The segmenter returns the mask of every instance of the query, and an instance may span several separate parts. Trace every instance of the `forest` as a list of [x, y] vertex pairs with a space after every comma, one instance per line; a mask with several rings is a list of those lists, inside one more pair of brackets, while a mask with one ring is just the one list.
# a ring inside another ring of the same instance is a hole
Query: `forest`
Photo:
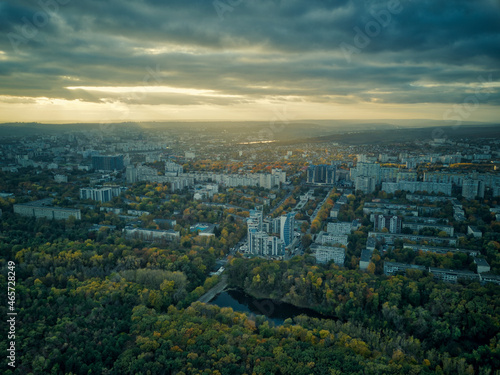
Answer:
[[[417, 270], [408, 271], [407, 276], [400, 275], [389, 277], [338, 268], [333, 263], [329, 266], [315, 264], [314, 258], [306, 256], [283, 262], [255, 259], [251, 260], [233, 259], [229, 272], [230, 284], [258, 298], [268, 298], [310, 308], [339, 321], [356, 324], [376, 332], [390, 331], [411, 342], [418, 348], [419, 355], [427, 359], [432, 358], [431, 364], [436, 372], [443, 368], [444, 359], [450, 357], [454, 366], [463, 361], [480, 373], [488, 373], [489, 369], [500, 369], [500, 328], [499, 315], [500, 291], [496, 285], [463, 282], [456, 284], [436, 282], [430, 274]], [[416, 355], [417, 351], [405, 354]]]
[[[0, 198], [0, 208], [4, 211], [0, 223], [0, 282], [7, 286], [9, 261], [15, 263], [16, 293], [16, 369], [5, 369], [4, 374], [353, 374], [467, 374], [496, 375], [500, 373], [500, 292], [495, 285], [466, 282], [452, 284], [437, 282], [426, 272], [410, 271], [405, 275], [383, 276], [383, 260], [475, 270], [471, 258], [460, 254], [437, 254], [408, 251], [399, 244], [384, 254], [377, 249], [366, 273], [358, 271], [359, 256], [367, 237], [369, 221], [361, 220], [362, 226], [349, 236], [346, 267], [340, 268], [333, 264], [318, 264], [308, 252], [285, 262], [229, 255], [231, 250], [245, 235], [247, 210], [267, 195], [258, 189], [225, 189], [214, 198], [217, 202], [233, 204], [241, 208], [214, 208], [192, 200], [184, 194], [169, 194], [159, 186], [139, 183], [104, 207], [125, 207], [154, 212], [137, 218], [143, 227], [157, 229], [155, 217], [176, 218], [174, 229], [180, 232], [179, 241], [154, 243], [124, 238], [120, 233], [125, 223], [115, 214], [84, 206], [81, 220], [54, 221], [17, 216], [10, 212], [14, 199]], [[311, 308], [322, 314], [324, 319], [296, 316], [277, 327], [263, 315], [254, 316], [196, 301], [221, 280], [209, 273], [219, 267], [221, 259], [228, 259], [226, 269], [229, 285], [255, 297]], [[497, 271], [499, 243], [486, 236], [482, 240], [464, 239], [467, 248], [479, 248]], [[344, 220], [359, 216], [364, 202], [373, 197], [352, 196], [341, 212]], [[333, 191], [313, 221], [311, 231], [316, 233], [326, 225], [329, 208], [339, 195]], [[200, 236], [189, 227], [199, 222], [218, 223], [213, 237]], [[277, 213], [290, 209], [304, 189], [294, 187], [292, 198], [284, 199]], [[305, 206], [303, 214], [308, 216], [327, 192], [318, 191], [317, 197]], [[30, 189], [43, 196], [44, 191], [35, 184], [20, 181], [19, 190]], [[481, 206], [473, 203], [465, 209], [486, 215]], [[72, 201], [62, 196], [56, 200], [59, 205], [71, 205]], [[287, 194], [284, 190], [272, 200], [278, 204]], [[1, 340], [0, 349], [6, 353], [7, 340]], [[0, 311], [5, 317], [8, 305], [2, 304]], [[102, 224], [98, 231], [91, 230], [93, 224]], [[310, 243], [311, 235], [306, 235], [303, 242]], [[115, 232], [107, 226], [116, 225]]]
[[[208, 277], [208, 271], [217, 259], [212, 248], [206, 246], [174, 244], [157, 247], [112, 236], [104, 237], [102, 241], [62, 238], [48, 242], [39, 241], [51, 233], [44, 230], [43, 223], [27, 221], [27, 230], [37, 231], [33, 240], [26, 240], [29, 246], [2, 243], [2, 252], [9, 254], [2, 262], [2, 284], [6, 284], [7, 261], [12, 260], [16, 265], [18, 369], [3, 373], [30, 374], [253, 374], [494, 374], [500, 367], [499, 317], [500, 295], [497, 287], [474, 284], [441, 284], [424, 275], [387, 277], [329, 266], [316, 265], [310, 257], [296, 257], [287, 262], [232, 258], [228, 267], [230, 284], [254, 295], [313, 308], [325, 315], [325, 320], [299, 316], [276, 327], [263, 316], [250, 316], [225, 308], [194, 302], [207, 290], [217, 283], [218, 276]], [[223, 229], [233, 231], [238, 229], [228, 222]], [[1, 350], [7, 347], [3, 340]]]

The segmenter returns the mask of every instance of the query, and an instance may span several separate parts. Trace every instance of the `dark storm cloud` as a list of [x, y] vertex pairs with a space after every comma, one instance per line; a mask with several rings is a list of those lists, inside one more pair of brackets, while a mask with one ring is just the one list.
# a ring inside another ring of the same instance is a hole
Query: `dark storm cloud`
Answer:
[[[0, 95], [73, 99], [95, 102], [107, 100], [138, 104], [208, 104], [227, 105], [267, 98], [300, 97], [312, 102], [322, 102], [449, 103], [461, 102], [481, 76], [499, 82], [500, 75], [500, 7], [497, 1], [485, 0], [380, 1], [219, 0], [217, 10], [212, 1], [166, 1], [154, 0], [132, 1], [21, 0], [14, 3], [0, 1]], [[141, 86], [145, 85], [214, 90], [218, 94], [232, 97], [151, 93], [142, 96], [65, 89], [70, 86]], [[361, 47], [356, 42], [357, 29], [367, 34], [368, 25], [384, 21], [383, 16], [387, 22]], [[486, 97], [485, 103], [498, 104], [500, 94], [498, 86]], [[340, 44], [352, 46], [356, 52], [347, 57]], [[391, 6], [399, 12], [389, 12]]]

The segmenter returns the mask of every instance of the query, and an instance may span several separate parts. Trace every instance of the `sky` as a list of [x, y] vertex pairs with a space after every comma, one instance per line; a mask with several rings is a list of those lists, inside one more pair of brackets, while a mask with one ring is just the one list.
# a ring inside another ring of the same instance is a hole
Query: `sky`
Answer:
[[500, 0], [167, 0], [30, 0], [0, 1], [0, 122], [104, 122], [194, 120], [254, 120], [258, 121], [316, 119], [419, 119], [446, 120], [456, 124], [465, 121], [500, 122]]

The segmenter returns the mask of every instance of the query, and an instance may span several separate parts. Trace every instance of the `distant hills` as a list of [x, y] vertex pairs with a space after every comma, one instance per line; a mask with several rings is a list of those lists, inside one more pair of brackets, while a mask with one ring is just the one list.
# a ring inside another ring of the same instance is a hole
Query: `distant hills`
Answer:
[[294, 143], [307, 141], [316, 142], [338, 142], [356, 144], [364, 144], [422, 139], [423, 140], [442, 137], [453, 138], [476, 137], [497, 137], [500, 132], [499, 124], [477, 123], [465, 123], [457, 127], [447, 121], [425, 120], [384, 120], [377, 122], [366, 120], [304, 120], [288, 122], [277, 118], [269, 122], [257, 121], [218, 121], [202, 122], [198, 121], [148, 122], [130, 122], [109, 124], [87, 123], [52, 124], [30, 123], [8, 123], [0, 124], [0, 136], [4, 137], [13, 136], [34, 136], [44, 134], [57, 134], [78, 131], [99, 131], [109, 126], [115, 130], [121, 129], [138, 130], [170, 130], [183, 132], [191, 130], [196, 133], [209, 135], [213, 131], [221, 132], [226, 135], [253, 133], [263, 140], [273, 140], [286, 143]]

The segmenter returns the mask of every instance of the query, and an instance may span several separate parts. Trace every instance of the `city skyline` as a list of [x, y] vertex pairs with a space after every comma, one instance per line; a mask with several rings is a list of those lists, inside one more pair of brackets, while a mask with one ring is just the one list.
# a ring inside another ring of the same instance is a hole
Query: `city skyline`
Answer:
[[465, 122], [497, 122], [500, 101], [500, 55], [497, 47], [500, 41], [500, 6], [494, 0], [468, 1], [374, 1], [368, 4], [357, 1], [320, 2], [278, 1], [172, 1], [165, 5], [155, 1], [131, 2], [82, 3], [66, 0], [48, 0], [35, 3], [22, 0], [14, 4], [0, 3], [0, 18], [3, 29], [0, 48], [0, 122], [103, 122], [209, 120], [269, 121], [276, 118], [281, 121], [308, 119], [415, 119], [446, 120], [453, 124]]
[[293, 375], [356, 374], [498, 374], [500, 347], [492, 345], [499, 336], [500, 266], [500, 145], [497, 125], [413, 128], [352, 125], [327, 136], [322, 124], [336, 121], [304, 123], [276, 124], [248, 124], [126, 123], [117, 126], [13, 124], [0, 126], [0, 200], [2, 276], [10, 290], [1, 310], [8, 316], [8, 340], [1, 341], [7, 375], [20, 373], [89, 374], [289, 374]]

